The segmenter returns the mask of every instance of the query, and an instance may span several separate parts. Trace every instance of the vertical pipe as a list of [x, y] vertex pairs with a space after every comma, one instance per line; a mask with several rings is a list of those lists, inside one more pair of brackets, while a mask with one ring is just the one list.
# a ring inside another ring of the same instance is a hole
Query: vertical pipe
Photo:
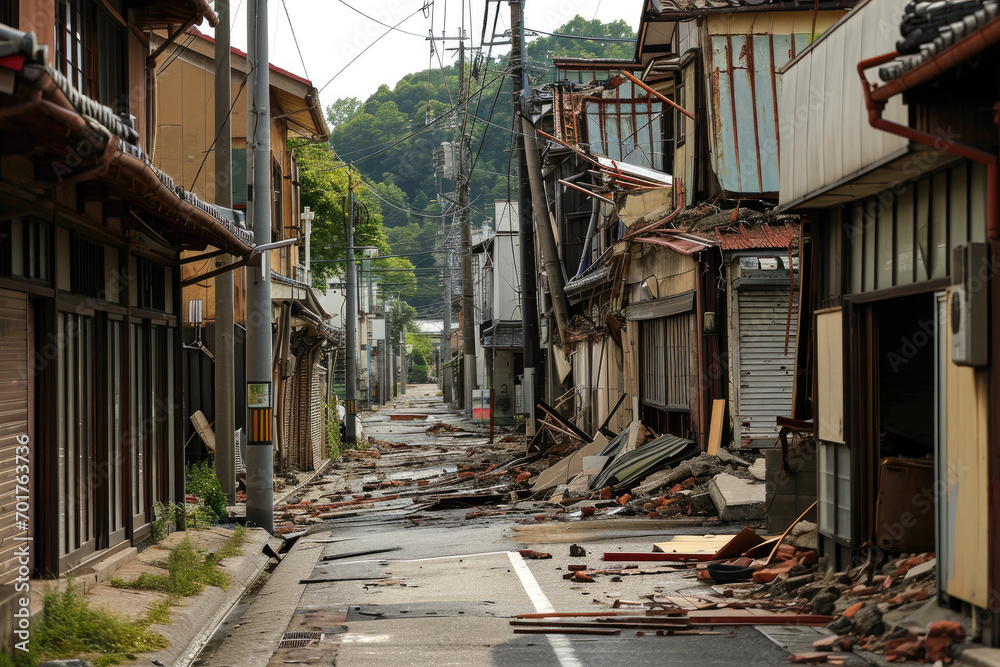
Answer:
[[357, 412], [357, 356], [358, 352], [357, 337], [358, 308], [357, 301], [357, 278], [354, 251], [354, 207], [352, 174], [349, 167], [348, 182], [346, 228], [347, 249], [346, 284], [346, 304], [347, 308], [344, 325], [345, 325], [347, 355], [346, 360], [345, 403], [345, 445], [350, 447], [357, 444], [356, 416]]
[[[226, 494], [230, 505], [235, 504], [236, 483], [235, 476], [235, 448], [234, 381], [234, 277], [232, 271], [226, 271], [215, 278], [215, 392], [216, 470], [222, 492]], [[229, 0], [217, 0], [215, 10], [220, 19], [215, 34], [215, 111], [216, 139], [214, 156], [215, 162], [215, 203], [222, 208], [232, 208], [232, 142], [230, 116], [231, 92], [230, 9]], [[222, 255], [219, 265], [231, 264], [232, 256]]]
[[[247, 373], [250, 434], [247, 461], [247, 521], [273, 534], [273, 457], [274, 413], [271, 314], [271, 294], [269, 253], [261, 253], [259, 267], [253, 266], [247, 270]], [[248, 41], [254, 43], [254, 58], [252, 62], [254, 74], [253, 115], [248, 120], [248, 130], [253, 129], [252, 146], [253, 160], [252, 183], [252, 198], [255, 203], [252, 220], [255, 242], [260, 244], [269, 242], [271, 233], [270, 134], [268, 36], [267, 0], [253, 0], [256, 7], [253, 23], [249, 25]]]

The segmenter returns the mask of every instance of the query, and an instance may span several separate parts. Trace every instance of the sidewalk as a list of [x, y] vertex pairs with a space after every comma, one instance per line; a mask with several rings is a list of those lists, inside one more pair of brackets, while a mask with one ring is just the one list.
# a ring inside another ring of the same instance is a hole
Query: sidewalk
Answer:
[[[246, 529], [241, 555], [223, 559], [217, 567], [228, 575], [229, 583], [225, 590], [215, 586], [208, 586], [198, 595], [178, 598], [175, 604], [169, 607], [170, 617], [168, 623], [151, 625], [148, 629], [163, 636], [168, 642], [167, 647], [156, 652], [143, 654], [130, 664], [161, 664], [181, 667], [190, 664], [219, 623], [264, 570], [270, 558], [263, 553], [266, 544], [277, 550], [281, 542], [259, 529]], [[218, 526], [198, 531], [177, 531], [140, 553], [130, 548], [109, 561], [104, 561], [91, 572], [74, 579], [72, 585], [92, 609], [103, 609], [131, 621], [144, 617], [153, 605], [169, 599], [168, 594], [155, 591], [119, 588], [108, 583], [114, 578], [131, 581], [144, 573], [163, 574], [167, 571], [159, 564], [166, 560], [172, 550], [186, 538], [200, 551], [217, 552], [235, 532]], [[65, 578], [57, 580], [36, 580], [32, 582], [32, 608], [40, 612], [43, 598], [49, 592], [62, 593], [70, 584]]]

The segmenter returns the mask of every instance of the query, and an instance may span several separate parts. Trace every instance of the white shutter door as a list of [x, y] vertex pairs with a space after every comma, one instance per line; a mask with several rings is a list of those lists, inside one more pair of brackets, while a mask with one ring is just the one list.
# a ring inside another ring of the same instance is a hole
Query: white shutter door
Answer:
[[737, 365], [738, 377], [736, 423], [741, 439], [772, 439], [777, 436], [776, 417], [791, 415], [794, 372], [794, 352], [796, 339], [798, 295], [794, 296], [787, 350], [785, 355], [786, 324], [788, 320], [789, 290], [743, 290], [738, 293], [738, 352]]

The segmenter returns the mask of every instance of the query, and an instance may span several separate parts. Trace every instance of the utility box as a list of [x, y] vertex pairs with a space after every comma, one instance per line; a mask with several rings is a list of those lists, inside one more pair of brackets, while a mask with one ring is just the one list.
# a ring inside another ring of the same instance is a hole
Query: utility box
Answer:
[[992, 274], [989, 257], [989, 249], [987, 243], [969, 243], [952, 249], [952, 282], [951, 308], [949, 317], [952, 335], [952, 360], [956, 365], [971, 366], [985, 366], [988, 362], [988, 314], [989, 302], [988, 295]]
[[495, 353], [494, 366], [494, 423], [498, 425], [514, 425], [517, 408], [517, 400], [515, 384], [514, 363], [514, 354], [513, 350], [496, 349]]

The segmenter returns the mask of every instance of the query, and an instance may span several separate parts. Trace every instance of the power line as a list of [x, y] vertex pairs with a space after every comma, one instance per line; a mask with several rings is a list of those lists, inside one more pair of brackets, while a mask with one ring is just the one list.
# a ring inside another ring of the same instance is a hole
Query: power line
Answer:
[[302, 52], [300, 48], [291, 18], [287, 6], [286, 0], [282, 0], [282, 3], [291, 32], [292, 33], [293, 41], [298, 52], [304, 73], [307, 79], [310, 79]]
[[[365, 13], [349, 4], [343, 0], [337, 0], [343, 5], [364, 17], [378, 24], [404, 34], [410, 35], [423, 38], [423, 35], [400, 29], [394, 26], [391, 26]], [[427, 7], [426, 3], [420, 10], [421, 12]]]
[[552, 33], [528, 28], [524, 30], [552, 37], [583, 40], [587, 41], [610, 42], [635, 43], [637, 39], [633, 38], [594, 37], [557, 33]]
[[417, 13], [423, 11], [423, 6], [402, 19], [389, 30], [382, 34], [353, 58], [319, 89], [318, 93], [320, 93], [342, 73], [366, 52], [397, 27]]
[[[431, 122], [384, 147], [374, 152], [357, 159], [353, 160], [348, 164], [352, 165], [375, 156], [392, 148], [429, 129], [451, 115], [461, 106], [466, 106], [471, 102], [469, 100], [457, 106], [454, 106], [447, 111], [431, 121]], [[482, 88], [478, 90], [476, 94], [480, 93], [487, 88], [494, 81], [500, 78], [506, 74], [506, 68], [501, 72]], [[358, 152], [363, 149], [356, 151], [351, 151], [351, 153]], [[343, 168], [342, 166], [334, 168], [335, 169]]]

